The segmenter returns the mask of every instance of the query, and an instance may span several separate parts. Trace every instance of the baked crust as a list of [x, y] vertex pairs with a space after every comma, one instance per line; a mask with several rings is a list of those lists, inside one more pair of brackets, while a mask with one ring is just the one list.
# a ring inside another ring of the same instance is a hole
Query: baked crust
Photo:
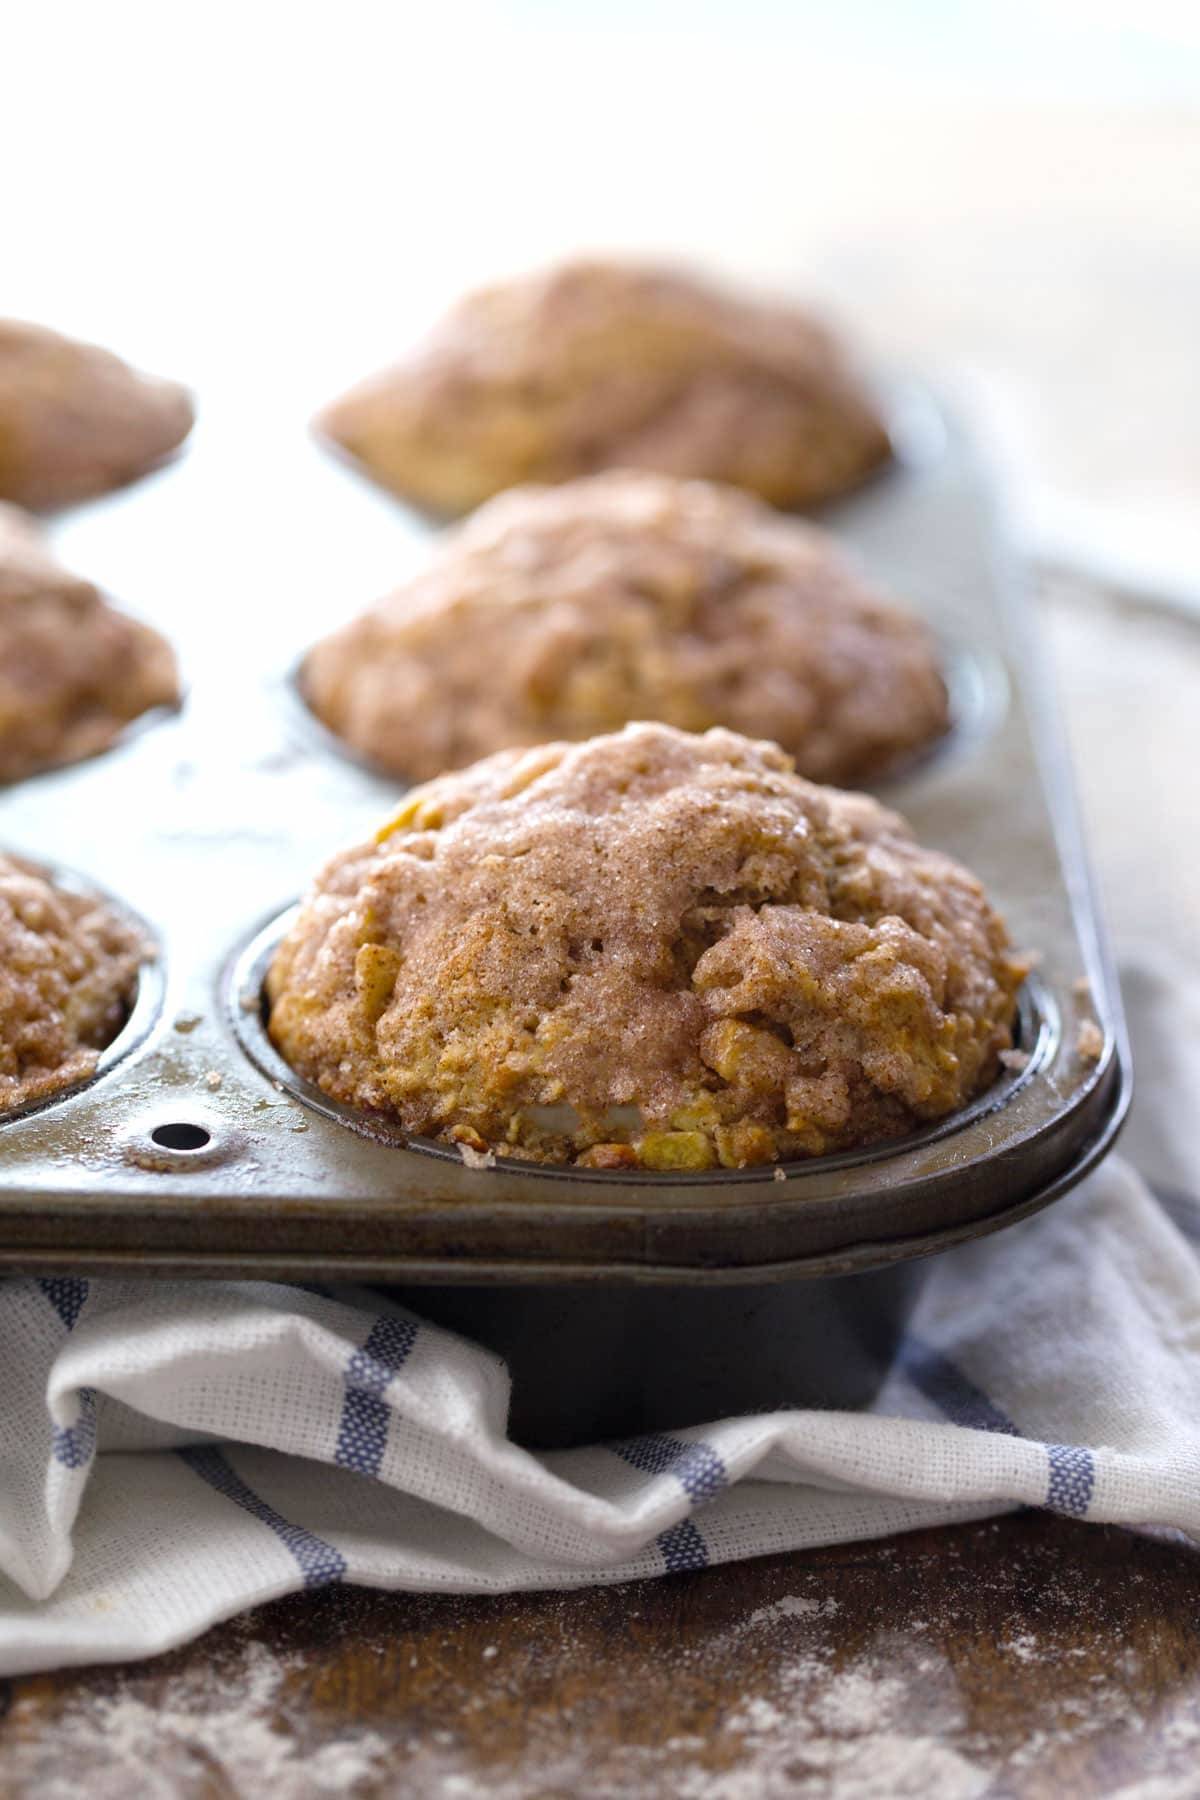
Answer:
[[422, 572], [371, 610], [316, 646], [305, 661], [301, 685], [315, 714], [359, 753], [403, 779], [423, 780], [506, 747], [600, 734], [633, 719], [653, 719], [698, 732], [718, 724], [780, 742], [806, 776], [852, 784], [883, 773], [931, 744], [948, 726], [947, 696], [932, 638], [921, 621], [885, 599], [848, 563], [827, 533], [776, 513], [731, 487], [628, 471], [581, 479], [559, 487], [518, 489], [496, 498], [448, 537]]
[[128, 724], [154, 706], [176, 704], [180, 695], [173, 650], [157, 632], [112, 608], [94, 586], [63, 569], [50, 554], [34, 521], [15, 508], [0, 505], [0, 782], [11, 782], [42, 770], [74, 762], [108, 747]]
[[814, 505], [855, 487], [891, 453], [885, 426], [835, 338], [803, 310], [733, 294], [678, 271], [582, 261], [475, 292], [459, 302], [406, 361], [361, 383], [318, 417], [317, 430], [353, 457], [381, 485], [437, 513], [457, 515], [517, 483], [557, 481], [619, 465], [728, 481], [782, 508]]
[[195, 418], [190, 397], [181, 385], [136, 371], [111, 352], [30, 323], [0, 319], [0, 498], [34, 509], [57, 507], [107, 492], [148, 472], [183, 441]]
[[460, 1142], [472, 1157], [494, 1149], [547, 1161], [658, 1169], [739, 1166], [830, 1152], [895, 1137], [954, 1110], [992, 1080], [1011, 1041], [1017, 991], [1026, 970], [976, 878], [945, 856], [917, 845], [902, 820], [870, 799], [805, 782], [777, 747], [716, 729], [700, 737], [644, 723], [585, 743], [503, 753], [417, 790], [375, 841], [337, 856], [322, 872], [268, 972], [271, 1037], [294, 1068], [341, 1102], [395, 1120], [407, 1131]]
[[147, 948], [139, 932], [99, 898], [67, 891], [34, 865], [0, 853], [0, 1114], [42, 1099], [91, 1075], [99, 1055], [125, 1024]]

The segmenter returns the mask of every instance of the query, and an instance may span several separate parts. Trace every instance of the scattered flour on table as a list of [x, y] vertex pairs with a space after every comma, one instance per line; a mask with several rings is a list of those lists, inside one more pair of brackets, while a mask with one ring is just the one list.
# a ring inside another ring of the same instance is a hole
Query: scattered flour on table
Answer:
[[[949, 1666], [935, 1654], [897, 1651], [902, 1667], [895, 1668], [891, 1644], [839, 1669], [820, 1637], [822, 1623], [836, 1604], [788, 1597], [727, 1628], [703, 1652], [736, 1667], [749, 1624], [783, 1618], [800, 1622], [796, 1647], [767, 1677], [766, 1690], [737, 1701], [712, 1731], [676, 1736], [655, 1744], [588, 1743], [584, 1727], [575, 1748], [564, 1749], [561, 1726], [571, 1727], [570, 1716], [560, 1721], [551, 1744], [538, 1745], [535, 1725], [516, 1763], [484, 1771], [464, 1766], [460, 1756], [430, 1740], [413, 1746], [395, 1776], [405, 1800], [546, 1800], [573, 1793], [600, 1800], [738, 1800], [983, 1800], [994, 1774], [946, 1741], [946, 1733], [963, 1729], [963, 1711]], [[919, 1727], [909, 1727], [914, 1680], [923, 1683]], [[682, 1652], [675, 1666], [677, 1692], [693, 1652]]]
[[[170, 1684], [164, 1706], [155, 1706], [152, 1696], [159, 1679], [152, 1663], [145, 1674], [124, 1675], [114, 1693], [70, 1695], [56, 1718], [52, 1734], [36, 1745], [5, 1737], [4, 1794], [50, 1800], [176, 1800], [190, 1779], [212, 1782], [201, 1790], [251, 1800], [302, 1800], [374, 1790], [394, 1754], [382, 1737], [370, 1732], [348, 1733], [310, 1751], [274, 1718], [283, 1711], [285, 1676], [303, 1666], [301, 1658], [277, 1655], [258, 1643], [249, 1645], [232, 1660]], [[9, 1719], [19, 1725], [20, 1700]]]
[[[474, 1656], [456, 1665], [454, 1621], [423, 1639], [411, 1665], [438, 1664], [450, 1704], [434, 1721], [408, 1709], [401, 1669], [387, 1737], [341, 1720], [326, 1700], [314, 1714], [309, 1697], [320, 1665], [307, 1657], [244, 1641], [213, 1661], [186, 1663], [164, 1679], [157, 1664], [111, 1676], [108, 1691], [69, 1689], [52, 1714], [36, 1705], [37, 1740], [23, 1741], [20, 1691], [0, 1740], [0, 1794], [8, 1800], [250, 1800], [393, 1800], [667, 1800], [964, 1800], [991, 1800], [1069, 1775], [1101, 1740], [1114, 1770], [1113, 1800], [1198, 1800], [1200, 1721], [1185, 1693], [1151, 1719], [1137, 1697], [1146, 1690], [1139, 1651], [1115, 1643], [1102, 1662], [1062, 1630], [1087, 1591], [1070, 1571], [1045, 1574], [1007, 1570], [999, 1586], [1020, 1596], [999, 1634], [980, 1643], [980, 1655], [997, 1660], [1028, 1705], [996, 1738], [939, 1642], [959, 1642], [972, 1609], [958, 1597], [908, 1618], [901, 1600], [865, 1641], [847, 1645], [826, 1580], [698, 1630], [670, 1647], [644, 1645], [631, 1656], [630, 1679], [643, 1689], [636, 1742], [598, 1715], [583, 1656], [600, 1640], [578, 1624], [585, 1597], [569, 1596], [543, 1610], [536, 1646], [528, 1655], [485, 1639]], [[347, 1590], [342, 1631], [358, 1631], [353, 1593]], [[499, 1740], [491, 1734], [496, 1694], [505, 1698]], [[661, 1733], [655, 1736], [657, 1694], [664, 1696]], [[566, 1668], [565, 1686], [544, 1678]]]
[[833, 1616], [838, 1610], [837, 1601], [831, 1597], [819, 1600], [814, 1598], [795, 1596], [788, 1596], [761, 1608], [750, 1614], [744, 1622], [743, 1628], [772, 1624], [784, 1618], [812, 1618]]

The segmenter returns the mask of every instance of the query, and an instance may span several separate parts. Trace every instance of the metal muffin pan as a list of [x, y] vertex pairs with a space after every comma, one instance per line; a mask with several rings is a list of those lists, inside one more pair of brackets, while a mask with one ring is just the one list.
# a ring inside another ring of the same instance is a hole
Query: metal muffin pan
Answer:
[[[1108, 1149], [1129, 1103], [1129, 1063], [1117, 989], [1100, 930], [1053, 705], [1042, 682], [1018, 573], [1008, 562], [985, 476], [966, 441], [921, 389], [909, 386], [898, 403], [896, 464], [823, 518], [877, 575], [930, 621], [947, 651], [955, 724], [940, 746], [879, 789], [924, 839], [974, 867], [1008, 918], [1015, 942], [1041, 954], [1021, 997], [1020, 1048], [1027, 1059], [959, 1114], [909, 1138], [860, 1152], [746, 1171], [652, 1175], [542, 1167], [505, 1159], [475, 1170], [445, 1146], [393, 1137], [313, 1091], [280, 1061], [262, 1028], [261, 974], [286, 912], [328, 854], [369, 834], [395, 804], [400, 785], [346, 756], [303, 712], [294, 687], [295, 660], [336, 610], [314, 593], [308, 615], [262, 621], [239, 589], [207, 589], [208, 673], [184, 652], [192, 687], [183, 712], [87, 763], [0, 791], [0, 846], [100, 882], [152, 925], [159, 959], [146, 970], [133, 1017], [87, 1084], [0, 1123], [0, 1264], [35, 1271], [172, 1273], [472, 1284], [752, 1284], [877, 1270], [1021, 1219], [1073, 1185]], [[1102, 1029], [1101, 1055], [1080, 1055], [1077, 1036], [1085, 1019]], [[190, 473], [187, 459], [168, 475], [182, 509]], [[124, 505], [125, 530], [137, 530], [134, 495]], [[154, 621], [176, 636], [170, 604]]]

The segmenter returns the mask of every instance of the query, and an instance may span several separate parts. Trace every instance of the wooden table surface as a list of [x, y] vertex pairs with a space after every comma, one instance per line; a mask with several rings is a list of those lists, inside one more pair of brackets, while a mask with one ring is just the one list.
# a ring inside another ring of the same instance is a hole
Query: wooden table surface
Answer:
[[1200, 1551], [1174, 1542], [1030, 1514], [587, 1592], [483, 1599], [392, 1595], [343, 1588], [281, 1601], [150, 1664], [11, 1681], [1, 1693], [0, 1786], [9, 1800], [141, 1800], [145, 1797], [403, 1795], [406, 1800], [559, 1800], [560, 1796], [734, 1800], [833, 1794], [841, 1800], [962, 1800], [983, 1794], [1033, 1800], [1100, 1795], [1136, 1800], [1184, 1800], [1200, 1791]]
[[[5, 1800], [173, 1800], [397, 1794], [408, 1800], [541, 1800], [571, 1795], [726, 1800], [821, 1795], [837, 1800], [971, 1800], [978, 1795], [1186, 1800], [1200, 1793], [1200, 1550], [1177, 1541], [1030, 1514], [582, 1593], [478, 1599], [377, 1594], [347, 1589], [297, 1596], [215, 1630], [197, 1644], [149, 1663], [16, 1679], [0, 1688], [0, 1795]], [[1196, 961], [1187, 925], [1200, 905], [1200, 850], [1185, 823], [1194, 806], [1194, 697], [1200, 690], [1200, 622], [1169, 617], [1075, 581], [1042, 590], [1096, 855], [1107, 886], [1115, 941], [1128, 959], [1173, 946]], [[1171, 1148], [1134, 1118], [1127, 1141], [1148, 1168]], [[1146, 883], [1141, 873], [1173, 839], [1173, 881]], [[1132, 705], [1125, 757], [1115, 766], [1110, 740]]]

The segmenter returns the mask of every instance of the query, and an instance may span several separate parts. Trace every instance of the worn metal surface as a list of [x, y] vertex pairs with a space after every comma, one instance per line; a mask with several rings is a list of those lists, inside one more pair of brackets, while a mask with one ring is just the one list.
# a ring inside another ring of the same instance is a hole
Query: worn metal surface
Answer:
[[[202, 596], [213, 647], [179, 716], [137, 733], [106, 758], [0, 792], [0, 844], [77, 870], [116, 892], [154, 928], [161, 954], [136, 1020], [89, 1086], [0, 1127], [0, 1264], [43, 1270], [366, 1276], [423, 1281], [757, 1281], [858, 1271], [936, 1249], [1025, 1215], [1078, 1179], [1112, 1141], [1128, 1098], [1128, 1063], [1116, 990], [1099, 929], [1052, 701], [1043, 688], [1017, 573], [1007, 566], [983, 477], [966, 446], [917, 389], [898, 394], [902, 463], [829, 516], [865, 560], [955, 647], [959, 725], [944, 748], [885, 789], [919, 835], [975, 868], [1008, 916], [1016, 941], [1041, 953], [1021, 1021], [1028, 1068], [1005, 1076], [982, 1102], [933, 1130], [884, 1149], [751, 1171], [644, 1177], [509, 1164], [473, 1171], [447, 1150], [373, 1137], [290, 1074], [266, 1041], [257, 1012], [257, 981], [281, 913], [328, 853], [369, 833], [394, 802], [397, 785], [348, 760], [298, 720], [288, 673], [302, 644], [281, 619], [256, 616], [237, 584], [212, 584]], [[1085, 1018], [1101, 1025], [1105, 1046], [1099, 1059], [1079, 1055], [1076, 1035]]]

